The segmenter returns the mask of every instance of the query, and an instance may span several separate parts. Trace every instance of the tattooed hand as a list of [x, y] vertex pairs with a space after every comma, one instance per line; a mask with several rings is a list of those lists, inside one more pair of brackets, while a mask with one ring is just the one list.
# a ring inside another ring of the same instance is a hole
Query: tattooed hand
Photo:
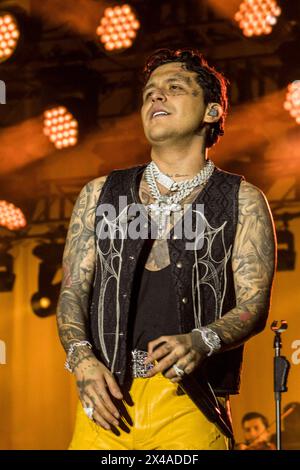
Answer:
[[117, 399], [122, 399], [123, 397], [120, 389], [111, 372], [92, 354], [90, 350], [79, 353], [80, 357], [74, 369], [74, 373], [76, 377], [76, 382], [79, 394], [83, 407], [94, 407], [93, 419], [97, 424], [107, 430], [110, 430], [110, 425], [119, 426], [118, 420], [120, 417], [119, 411], [113, 403], [110, 394]]
[[151, 377], [160, 372], [167, 378], [171, 379], [172, 382], [177, 382], [181, 381], [181, 377], [178, 377], [173, 367], [175, 363], [180, 369], [184, 370], [185, 374], [189, 374], [198, 367], [206, 356], [208, 351], [208, 349], [204, 344], [202, 352], [199, 348], [197, 352], [192, 346], [192, 336], [190, 332], [189, 334], [166, 336], [162, 336], [148, 343], [148, 356], [144, 364], [155, 361], [159, 362], [148, 372], [147, 377]]

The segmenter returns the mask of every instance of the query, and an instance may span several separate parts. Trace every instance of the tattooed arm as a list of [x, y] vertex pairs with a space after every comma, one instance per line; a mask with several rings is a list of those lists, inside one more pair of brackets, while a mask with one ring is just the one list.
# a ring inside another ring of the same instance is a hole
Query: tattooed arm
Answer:
[[[81, 191], [74, 207], [69, 227], [63, 258], [63, 278], [57, 311], [57, 321], [60, 339], [65, 350], [67, 352], [71, 344], [78, 341], [89, 340], [88, 312], [89, 298], [93, 281], [96, 256], [94, 227], [97, 202], [106, 177], [101, 177], [89, 182]], [[93, 417], [96, 423], [109, 430], [111, 424], [118, 425], [116, 417], [119, 417], [118, 411], [109, 396], [108, 391], [118, 398], [122, 398], [121, 392], [111, 372], [97, 359], [89, 348], [83, 346], [75, 349], [69, 362], [75, 374], [79, 395], [84, 406], [90, 406], [94, 408]]]
[[260, 332], [264, 329], [269, 312], [272, 286], [276, 264], [276, 244], [274, 226], [268, 204], [262, 192], [250, 183], [242, 181], [240, 186], [239, 197], [239, 212], [238, 223], [232, 258], [232, 264], [236, 296], [236, 307], [214, 323], [208, 326], [220, 336], [223, 345], [220, 351], [233, 348], [244, 342], [252, 336]]
[[[269, 311], [272, 285], [276, 263], [276, 245], [274, 228], [268, 204], [262, 192], [248, 182], [241, 182], [239, 193], [239, 209], [238, 224], [232, 256], [232, 261], [236, 298], [236, 307], [229, 311], [221, 318], [207, 326], [219, 335], [222, 344], [220, 352], [235, 348], [251, 337], [264, 329]], [[154, 360], [161, 360], [148, 374], [149, 378], [159, 372], [164, 372], [165, 376], [175, 382], [182, 380], [177, 377], [172, 365], [176, 364], [187, 374], [191, 373], [202, 361], [210, 350], [203, 341], [199, 332], [197, 341], [192, 341], [192, 333], [182, 335], [162, 336], [148, 344], [149, 356], [147, 362]], [[154, 350], [163, 341], [163, 345]]]
[[[95, 261], [95, 254], [94, 227], [96, 206], [99, 195], [106, 177], [101, 177], [87, 183], [81, 191], [76, 201], [73, 211], [68, 231], [63, 258], [63, 277], [57, 311], [57, 320], [60, 338], [63, 346], [67, 352], [71, 344], [76, 341], [88, 340], [88, 304], [91, 287], [93, 280]], [[81, 347], [74, 351], [74, 358], [82, 353]], [[73, 368], [77, 365], [76, 361], [72, 364]]]

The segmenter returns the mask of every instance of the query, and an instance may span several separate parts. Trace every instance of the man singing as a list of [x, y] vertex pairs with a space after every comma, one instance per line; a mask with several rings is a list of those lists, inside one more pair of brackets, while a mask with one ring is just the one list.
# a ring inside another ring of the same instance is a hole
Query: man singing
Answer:
[[[66, 368], [75, 374], [80, 399], [71, 449], [157, 450], [162, 449], [229, 449], [231, 445], [229, 394], [238, 394], [244, 342], [264, 329], [268, 315], [276, 259], [274, 228], [268, 204], [262, 192], [239, 175], [221, 171], [208, 157], [208, 150], [223, 135], [227, 106], [226, 79], [207, 63], [198, 50], [191, 49], [176, 50], [162, 49], [149, 57], [144, 69], [143, 102], [141, 112], [145, 135], [151, 146], [149, 164], [113, 171], [107, 176], [94, 179], [83, 188], [75, 204], [69, 228], [63, 259], [64, 273], [57, 314], [59, 334], [67, 355]], [[138, 220], [144, 236], [132, 236]], [[139, 215], [129, 211], [134, 205], [142, 208]], [[178, 229], [190, 220], [189, 230]], [[107, 215], [111, 206], [116, 213]]]

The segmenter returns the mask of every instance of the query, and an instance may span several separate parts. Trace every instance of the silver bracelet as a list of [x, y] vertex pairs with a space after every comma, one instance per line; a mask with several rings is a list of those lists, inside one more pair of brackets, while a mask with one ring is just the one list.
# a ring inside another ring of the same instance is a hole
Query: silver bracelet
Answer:
[[67, 355], [67, 356], [64, 367], [65, 367], [65, 369], [72, 373], [73, 373], [73, 370], [70, 364], [70, 361], [74, 352], [77, 347], [86, 346], [90, 349], [92, 349], [92, 346], [90, 342], [85, 340], [83, 341], [79, 341], [72, 343], [68, 350]]
[[218, 351], [221, 347], [221, 340], [217, 333], [215, 332], [211, 329], [207, 327], [202, 327], [198, 329], [193, 329], [192, 332], [199, 332], [204, 343], [209, 349], [207, 356], [211, 356], [214, 352]]

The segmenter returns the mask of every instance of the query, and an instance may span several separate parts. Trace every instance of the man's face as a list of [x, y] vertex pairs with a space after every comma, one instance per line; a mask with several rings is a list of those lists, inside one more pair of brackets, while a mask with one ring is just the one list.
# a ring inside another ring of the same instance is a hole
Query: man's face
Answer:
[[143, 96], [143, 105], [141, 111], [142, 120], [146, 137], [151, 144], [176, 141], [190, 136], [194, 136], [202, 123], [205, 113], [206, 108], [203, 98], [203, 91], [196, 81], [197, 73], [185, 70], [182, 63], [173, 62], [160, 66], [153, 71], [144, 89]]
[[244, 422], [243, 427], [244, 433], [244, 437], [247, 443], [248, 442], [252, 442], [257, 438], [259, 438], [255, 441], [258, 442], [267, 441], [269, 437], [269, 433], [261, 419], [262, 418], [254, 418]]

